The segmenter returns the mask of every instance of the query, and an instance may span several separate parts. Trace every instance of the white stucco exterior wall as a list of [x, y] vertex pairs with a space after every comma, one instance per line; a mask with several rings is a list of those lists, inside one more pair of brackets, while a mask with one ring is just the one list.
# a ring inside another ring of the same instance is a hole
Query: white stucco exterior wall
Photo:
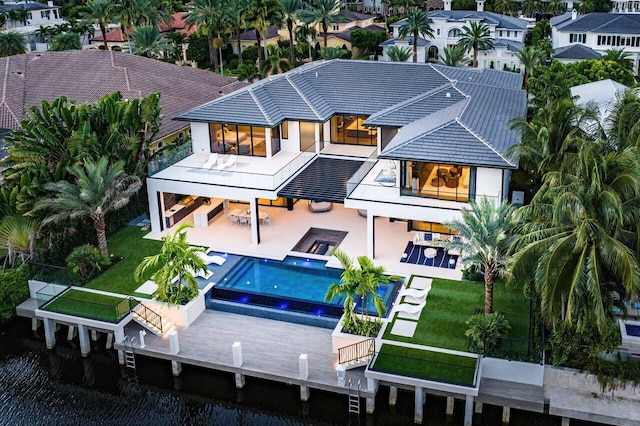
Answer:
[[193, 149], [193, 153], [211, 153], [210, 142], [209, 127], [208, 123], [191, 122], [191, 129]]
[[502, 195], [503, 179], [503, 170], [501, 169], [486, 168], [478, 167], [476, 174], [476, 197], [479, 197], [483, 195], [490, 197], [494, 197], [497, 199], [501, 199]]

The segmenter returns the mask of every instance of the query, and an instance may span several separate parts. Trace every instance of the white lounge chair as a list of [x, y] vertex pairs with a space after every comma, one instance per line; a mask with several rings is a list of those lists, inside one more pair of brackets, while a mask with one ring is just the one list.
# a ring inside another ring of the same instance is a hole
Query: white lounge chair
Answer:
[[218, 154], [216, 153], [211, 153], [206, 161], [202, 166], [202, 168], [209, 169], [211, 169], [216, 163], [218, 158]]
[[413, 277], [410, 286], [411, 289], [425, 290], [429, 291], [431, 287], [432, 283], [432, 279], [431, 278], [421, 277]]
[[234, 168], [236, 165], [236, 161], [237, 157], [235, 154], [231, 154], [226, 161], [221, 164], [218, 164], [215, 169], [218, 170], [222, 170]]
[[186, 268], [186, 271], [195, 277], [199, 277], [208, 280], [213, 274], [210, 270], [206, 269], [202, 269], [194, 272], [194, 270], [190, 268]]
[[392, 310], [397, 313], [397, 317], [399, 318], [416, 320], [420, 318], [421, 313], [426, 304], [426, 300], [421, 303], [417, 305], [415, 305], [404, 303], [396, 305]]
[[400, 296], [404, 298], [404, 302], [417, 303], [422, 303], [426, 299], [429, 289], [425, 289], [405, 288], [400, 292]]
[[203, 260], [204, 263], [208, 265], [212, 263], [216, 264], [220, 266], [224, 264], [226, 262], [226, 258], [216, 255], [206, 255], [208, 254], [202, 252], [198, 252], [197, 254], [199, 258]]

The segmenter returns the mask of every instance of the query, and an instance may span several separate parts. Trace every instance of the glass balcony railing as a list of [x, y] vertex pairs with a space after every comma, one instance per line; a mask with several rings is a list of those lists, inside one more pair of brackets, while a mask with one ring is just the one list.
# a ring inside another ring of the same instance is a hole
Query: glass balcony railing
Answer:
[[149, 177], [161, 171], [183, 159], [193, 154], [192, 145], [191, 143], [186, 143], [178, 147], [161, 155], [150, 161], [147, 167]]

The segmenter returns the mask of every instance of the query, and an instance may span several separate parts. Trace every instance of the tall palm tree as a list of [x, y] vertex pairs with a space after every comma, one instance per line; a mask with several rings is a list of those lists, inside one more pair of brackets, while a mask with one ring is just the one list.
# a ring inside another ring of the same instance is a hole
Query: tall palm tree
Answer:
[[640, 270], [637, 246], [640, 185], [640, 170], [635, 151], [609, 152], [607, 144], [599, 140], [583, 140], [579, 145], [579, 152], [565, 158], [559, 170], [547, 173], [542, 187], [530, 204], [519, 209], [517, 215], [520, 224], [514, 231], [521, 235], [514, 245], [515, 254], [511, 261], [510, 270], [515, 281], [526, 282], [532, 280], [541, 299], [542, 315], [548, 324], [556, 324], [562, 320], [572, 324], [595, 323], [599, 331], [606, 329], [611, 319], [612, 291], [617, 291], [623, 299], [640, 291]]
[[525, 16], [529, 17], [533, 17], [534, 14], [542, 9], [542, 0], [521, 0], [521, 6], [522, 12]]
[[549, 0], [546, 4], [546, 12], [554, 15], [558, 15], [564, 13], [566, 9], [566, 2], [563, 0]]
[[108, 45], [106, 35], [106, 29], [109, 23], [114, 17], [115, 6], [112, 0], [91, 0], [86, 3], [87, 10], [83, 15], [83, 19], [89, 22], [98, 24], [103, 40], [105, 50], [108, 50]]
[[56, 51], [77, 50], [81, 50], [82, 48], [80, 37], [78, 34], [71, 32], [65, 32], [55, 36], [51, 42], [51, 50]]
[[249, 6], [247, 14], [247, 19], [255, 30], [256, 34], [258, 49], [258, 68], [261, 68], [264, 54], [261, 43], [263, 37], [266, 39], [268, 28], [273, 25], [280, 26], [283, 21], [283, 17], [282, 6], [279, 0], [252, 0]]
[[199, 31], [207, 35], [209, 47], [209, 53], [211, 66], [213, 71], [217, 73], [218, 67], [218, 58], [216, 46], [216, 39], [220, 38], [220, 34], [224, 32], [226, 28], [226, 18], [224, 2], [220, 0], [193, 0], [192, 7], [188, 13], [184, 15], [185, 23], [188, 27], [197, 26]]
[[123, 162], [119, 161], [110, 166], [108, 157], [103, 157], [96, 161], [88, 159], [81, 163], [69, 167], [68, 172], [75, 180], [67, 181], [52, 182], [45, 185], [45, 189], [54, 193], [53, 197], [45, 198], [38, 202], [32, 212], [47, 211], [51, 213], [42, 220], [42, 225], [61, 222], [69, 219], [90, 218], [96, 231], [99, 247], [102, 254], [108, 255], [105, 218], [108, 213], [124, 207], [129, 201], [130, 197], [136, 193], [142, 185], [140, 178], [136, 176], [126, 174], [123, 170]]
[[246, 16], [248, 12], [248, 7], [251, 1], [252, 0], [231, 0], [228, 7], [226, 9], [227, 19], [231, 32], [235, 33], [237, 46], [239, 64], [243, 63], [240, 34], [248, 29], [248, 26]]
[[283, 14], [284, 20], [286, 24], [289, 35], [290, 63], [291, 67], [295, 67], [296, 61], [295, 55], [294, 36], [293, 32], [294, 24], [298, 17], [299, 13], [302, 8], [302, 4], [301, 0], [280, 0], [282, 7]]
[[605, 55], [601, 58], [604, 60], [610, 60], [615, 62], [619, 64], [627, 70], [632, 71], [633, 69], [633, 60], [630, 53], [622, 48], [620, 49], [607, 49]]
[[[127, 31], [134, 27], [145, 14], [146, 13], [145, 8], [146, 7], [145, 0], [121, 0], [118, 2], [114, 2], [114, 6], [113, 13], [119, 21], [122, 34], [124, 38], [128, 41]], [[129, 52], [131, 52], [131, 46], [129, 46]]]
[[408, 47], [396, 46], [392, 46], [388, 48], [387, 54], [389, 61], [394, 62], [405, 62], [409, 60], [412, 56], [412, 49]]
[[377, 313], [382, 317], [386, 312], [386, 308], [382, 297], [378, 294], [377, 289], [383, 284], [399, 279], [399, 277], [393, 276], [386, 276], [384, 267], [374, 265], [372, 260], [366, 256], [359, 256], [357, 259], [358, 266], [355, 266], [351, 258], [343, 251], [339, 249], [334, 249], [332, 253], [340, 262], [343, 269], [340, 283], [334, 283], [330, 284], [325, 295], [325, 301], [330, 301], [339, 296], [345, 299], [343, 303], [345, 320], [352, 323], [356, 321], [355, 308], [358, 297], [362, 298], [362, 306], [366, 316], [368, 317], [367, 307], [372, 300]]
[[304, 23], [298, 26], [295, 31], [295, 35], [297, 43], [307, 43], [309, 56], [309, 61], [313, 61], [312, 54], [312, 44], [315, 39], [316, 41], [317, 34], [317, 30], [308, 23]]
[[8, 31], [4, 31], [0, 32], [0, 57], [3, 57], [15, 55], [22, 54], [27, 52], [27, 44], [26, 40], [23, 35], [16, 31], [12, 30]]
[[4, 217], [0, 223], [0, 245], [7, 249], [7, 259], [10, 266], [13, 267], [18, 257], [22, 263], [31, 259], [35, 253], [35, 243], [40, 227], [39, 221], [33, 218], [19, 214]]
[[309, 9], [305, 9], [299, 13], [303, 21], [310, 24], [312, 23], [320, 25], [323, 33], [323, 43], [325, 48], [327, 47], [328, 31], [329, 25], [340, 20], [343, 16], [343, 13], [340, 8], [340, 0], [311, 0], [311, 5]]
[[146, 273], [153, 271], [151, 278], [158, 286], [155, 297], [160, 301], [177, 304], [187, 302], [198, 294], [199, 286], [194, 273], [207, 270], [201, 255], [205, 253], [205, 248], [189, 245], [184, 230], [193, 226], [186, 222], [179, 225], [172, 235], [168, 234], [162, 237], [163, 244], [158, 254], [144, 258], [134, 271], [134, 277], [137, 281], [141, 281]]
[[166, 52], [170, 50], [170, 46], [168, 40], [164, 39], [157, 26], [146, 25], [142, 26], [136, 27], [130, 36], [130, 41], [133, 45], [133, 53], [137, 55], [152, 58], [161, 56]]
[[528, 93], [528, 81], [534, 69], [538, 67], [541, 63], [544, 58], [543, 52], [537, 49], [533, 46], [524, 46], [516, 55], [524, 69], [524, 73], [523, 84], [524, 88]]
[[462, 34], [457, 44], [459, 46], [465, 50], [465, 52], [473, 51], [473, 67], [478, 67], [478, 62], [477, 57], [479, 49], [489, 49], [493, 48], [493, 43], [488, 25], [474, 21], [472, 21], [469, 26], [462, 26]]
[[485, 317], [493, 312], [493, 287], [495, 279], [505, 273], [508, 256], [507, 255], [512, 239], [509, 234], [514, 224], [512, 217], [512, 205], [506, 202], [499, 203], [495, 200], [484, 196], [478, 201], [470, 201], [470, 208], [461, 209], [462, 218], [446, 223], [445, 226], [455, 231], [463, 238], [459, 241], [450, 243], [450, 248], [460, 249], [463, 254], [464, 261], [481, 266], [484, 273], [485, 291], [485, 307], [484, 311]]
[[456, 45], [443, 49], [443, 55], [440, 55], [439, 63], [449, 66], [454, 67], [459, 67], [467, 65], [469, 62], [464, 49]]
[[518, 8], [517, 3], [513, 0], [497, 0], [494, 4], [494, 11], [501, 14], [512, 16], [517, 12]]
[[413, 36], [413, 63], [417, 62], [417, 51], [418, 39], [421, 35], [424, 38], [434, 38], [434, 33], [431, 27], [431, 20], [425, 12], [415, 7], [410, 9], [405, 19], [406, 21], [399, 29], [399, 36], [403, 39], [409, 35]]
[[636, 90], [630, 89], [618, 95], [609, 115], [605, 120], [607, 131], [607, 138], [612, 148], [619, 152], [631, 147], [640, 148], [640, 95], [637, 89]]
[[266, 60], [262, 63], [261, 73], [263, 77], [288, 71], [291, 69], [291, 65], [286, 58], [282, 56], [284, 52], [278, 47], [270, 44], [267, 48], [269, 54]]

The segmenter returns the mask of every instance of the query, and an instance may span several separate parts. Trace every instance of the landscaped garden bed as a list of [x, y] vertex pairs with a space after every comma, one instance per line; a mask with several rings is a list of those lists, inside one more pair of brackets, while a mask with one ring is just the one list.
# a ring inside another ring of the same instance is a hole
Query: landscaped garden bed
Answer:
[[477, 358], [432, 351], [405, 347], [388, 344], [383, 344], [370, 370], [387, 373], [465, 386], [475, 386], [475, 381]]

